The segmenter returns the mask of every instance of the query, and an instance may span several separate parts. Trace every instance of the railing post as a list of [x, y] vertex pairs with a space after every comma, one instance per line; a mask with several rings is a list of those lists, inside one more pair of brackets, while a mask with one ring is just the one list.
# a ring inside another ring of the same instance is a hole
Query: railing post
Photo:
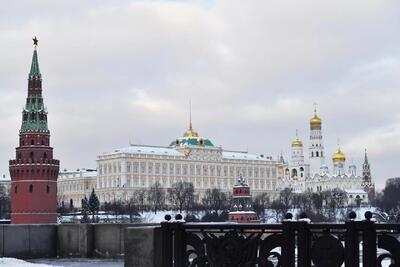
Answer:
[[[174, 224], [173, 222], [174, 228], [174, 252], [173, 250], [174, 258], [174, 267], [185, 267], [186, 265], [186, 234], [183, 228], [182, 227], [183, 222], [175, 222]], [[179, 213], [175, 218], [178, 220], [182, 220], [182, 217]]]
[[166, 215], [165, 218], [167, 222], [163, 222], [161, 223], [162, 235], [162, 251], [161, 255], [162, 259], [161, 261], [162, 263], [162, 267], [173, 267], [173, 231], [171, 227], [171, 223], [168, 221], [172, 219], [170, 215]]
[[292, 213], [288, 213], [285, 217], [287, 219], [282, 222], [283, 231], [282, 236], [283, 236], [282, 245], [282, 253], [281, 257], [282, 261], [282, 266], [287, 267], [295, 267], [295, 230], [294, 225], [295, 223], [291, 221], [292, 217]]
[[307, 267], [311, 266], [311, 262], [310, 243], [310, 235], [308, 227], [307, 217], [305, 213], [300, 215], [301, 221], [297, 223], [298, 227], [297, 242], [298, 253], [298, 257], [297, 262], [298, 260], [298, 266]]
[[363, 266], [366, 267], [376, 267], [377, 253], [376, 230], [374, 222], [370, 220], [372, 217], [372, 212], [368, 211], [364, 213], [366, 219], [363, 223]]
[[356, 219], [356, 214], [353, 210], [349, 215], [350, 220], [346, 221], [345, 248], [345, 266], [348, 267], [359, 266], [359, 236], [357, 226], [357, 222], [354, 221], [355, 217]]

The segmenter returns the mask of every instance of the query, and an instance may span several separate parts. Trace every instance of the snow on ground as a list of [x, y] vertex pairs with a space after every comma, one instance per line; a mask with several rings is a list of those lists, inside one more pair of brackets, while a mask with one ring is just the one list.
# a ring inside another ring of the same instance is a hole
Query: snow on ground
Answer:
[[39, 264], [29, 263], [23, 260], [12, 258], [0, 258], [0, 267], [44, 267], [57, 266], [55, 265]]
[[124, 263], [123, 259], [95, 259], [69, 258], [55, 259], [57, 258], [51, 259], [42, 259], [28, 260], [26, 261], [18, 259], [12, 258], [0, 258], [0, 267], [123, 267]]
[[124, 267], [124, 259], [98, 259], [76, 258], [60, 258], [58, 259], [54, 258], [52, 259], [41, 259], [29, 260], [29, 262], [35, 263], [46, 264], [44, 265], [32, 265], [32, 267], [40, 267], [44, 266], [49, 267], [47, 266], [55, 267], [53, 266], [68, 267]]

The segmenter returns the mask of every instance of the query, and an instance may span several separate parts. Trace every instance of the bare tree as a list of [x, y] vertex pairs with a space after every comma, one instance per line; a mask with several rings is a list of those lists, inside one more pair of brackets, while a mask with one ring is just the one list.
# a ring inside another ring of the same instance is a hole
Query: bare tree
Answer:
[[133, 194], [134, 202], [138, 204], [138, 210], [141, 212], [143, 212], [145, 208], [146, 197], [148, 194], [146, 190], [136, 190]]
[[207, 189], [204, 196], [202, 200], [202, 204], [207, 208], [213, 211], [214, 211], [217, 215], [219, 211], [226, 211], [229, 207], [229, 202], [227, 194], [216, 188], [212, 188], [214, 189]]
[[162, 208], [163, 205], [165, 201], [165, 193], [163, 189], [161, 188], [161, 184], [157, 181], [151, 186], [148, 192], [148, 196], [147, 196], [149, 204], [150, 204], [155, 214], [156, 214], [159, 209]]
[[182, 210], [185, 209], [188, 211], [193, 205], [194, 201], [194, 187], [192, 183], [180, 181], [181, 182], [174, 183], [168, 190], [169, 199], [172, 205], [179, 209], [180, 213], [182, 213]]
[[133, 216], [137, 216], [139, 215], [138, 210], [138, 206], [139, 206], [136, 198], [132, 197], [127, 201], [126, 205], [126, 211], [127, 211], [129, 215], [129, 219], [130, 223], [134, 222], [133, 218], [135, 217]]
[[283, 206], [288, 210], [292, 207], [293, 202], [293, 198], [292, 189], [288, 188], [286, 188], [280, 192], [280, 197], [279, 199]]
[[9, 218], [10, 208], [10, 198], [8, 193], [5, 187], [4, 186], [0, 186], [0, 218]]
[[263, 221], [265, 221], [265, 209], [268, 208], [268, 207], [270, 203], [270, 199], [267, 193], [263, 193], [258, 195], [253, 199], [253, 206], [254, 210], [257, 214], [259, 218]]

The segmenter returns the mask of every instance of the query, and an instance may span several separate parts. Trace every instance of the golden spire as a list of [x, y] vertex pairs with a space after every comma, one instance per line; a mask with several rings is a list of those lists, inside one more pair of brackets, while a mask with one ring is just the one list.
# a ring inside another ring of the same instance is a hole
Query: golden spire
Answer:
[[192, 122], [191, 107], [191, 99], [189, 102], [189, 131], [192, 131], [193, 130], [192, 126]]
[[191, 105], [191, 101], [189, 101], [189, 129], [184, 133], [183, 137], [189, 138], [194, 137], [199, 137], [199, 134], [193, 130], [192, 123], [192, 118]]

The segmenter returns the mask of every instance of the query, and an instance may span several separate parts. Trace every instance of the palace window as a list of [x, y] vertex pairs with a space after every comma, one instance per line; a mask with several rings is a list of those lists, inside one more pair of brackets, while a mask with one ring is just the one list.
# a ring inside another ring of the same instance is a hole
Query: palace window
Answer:
[[32, 193], [33, 191], [33, 186], [31, 183], [29, 186], [29, 192]]

